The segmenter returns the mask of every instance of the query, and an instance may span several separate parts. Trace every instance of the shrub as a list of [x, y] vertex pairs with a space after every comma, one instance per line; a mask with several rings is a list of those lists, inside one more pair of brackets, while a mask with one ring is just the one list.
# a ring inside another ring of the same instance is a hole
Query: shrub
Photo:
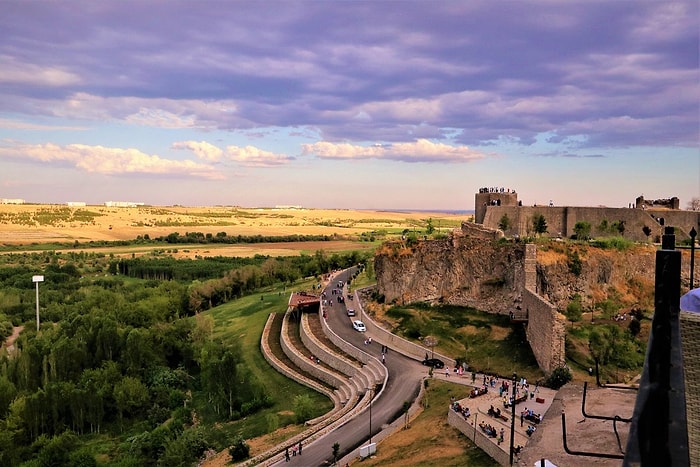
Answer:
[[229, 454], [233, 462], [236, 462], [244, 460], [248, 458], [250, 454], [250, 449], [249, 447], [242, 438], [237, 438], [233, 445], [229, 449]]
[[567, 383], [572, 380], [572, 376], [569, 368], [565, 366], [561, 366], [553, 370], [553, 371], [547, 378], [544, 385], [553, 389], [557, 390]]

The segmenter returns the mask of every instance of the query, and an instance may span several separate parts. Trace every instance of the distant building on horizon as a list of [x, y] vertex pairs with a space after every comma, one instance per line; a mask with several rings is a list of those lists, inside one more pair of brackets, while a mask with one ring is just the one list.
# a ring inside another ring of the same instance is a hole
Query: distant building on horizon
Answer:
[[66, 203], [68, 207], [84, 207], [87, 205], [86, 202], [68, 202]]
[[23, 199], [16, 199], [0, 198], [0, 204], [24, 204], [27, 202]]
[[108, 201], [104, 203], [106, 207], [135, 207], [142, 206], [145, 204], [142, 202], [136, 202], [116, 201]]

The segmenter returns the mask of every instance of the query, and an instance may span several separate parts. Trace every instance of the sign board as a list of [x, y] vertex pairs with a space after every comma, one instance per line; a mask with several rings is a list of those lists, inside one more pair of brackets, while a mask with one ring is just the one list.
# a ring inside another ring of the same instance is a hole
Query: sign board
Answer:
[[32, 281], [35, 282], [43, 282], [44, 280], [44, 276], [42, 275], [35, 275], [32, 277]]

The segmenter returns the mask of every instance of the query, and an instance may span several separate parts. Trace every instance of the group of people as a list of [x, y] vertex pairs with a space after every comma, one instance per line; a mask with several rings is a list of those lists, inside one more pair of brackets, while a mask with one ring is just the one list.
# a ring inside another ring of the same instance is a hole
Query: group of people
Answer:
[[465, 420], [470, 417], [471, 413], [469, 408], [461, 406], [461, 404], [457, 401], [458, 402], [453, 402], [452, 407], [452, 408], [455, 412], [459, 413], [463, 416]]
[[523, 412], [521, 412], [521, 427], [522, 425], [523, 419], [526, 419], [535, 423], [540, 423], [542, 420], [542, 416], [543, 415], [534, 413], [532, 409], [525, 408]]
[[474, 398], [488, 393], [488, 388], [487, 386], [483, 386], [480, 388], [475, 388], [470, 391], [470, 395], [469, 396], [470, 398]]
[[[302, 454], [302, 442], [300, 441], [299, 443], [292, 446], [292, 457], [296, 456], [297, 454], [301, 456]], [[290, 461], [290, 449], [288, 446], [285, 450], [285, 461], [288, 462]]]
[[479, 189], [479, 193], [515, 193], [517, 192], [513, 189], [501, 187], [484, 187]]

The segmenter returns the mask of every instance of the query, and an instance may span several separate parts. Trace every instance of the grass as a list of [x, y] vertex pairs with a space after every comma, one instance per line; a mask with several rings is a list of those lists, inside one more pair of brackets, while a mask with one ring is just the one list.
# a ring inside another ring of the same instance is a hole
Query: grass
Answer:
[[[213, 338], [217, 340], [234, 341], [240, 345], [242, 358], [254, 379], [262, 383], [274, 402], [272, 406], [244, 419], [220, 425], [219, 430], [222, 443], [229, 442], [237, 436], [248, 439], [263, 435], [278, 428], [293, 425], [294, 398], [299, 395], [308, 395], [311, 399], [316, 412], [313, 416], [318, 416], [332, 409], [332, 403], [328, 398], [285, 377], [270, 366], [264, 359], [260, 350], [260, 344], [263, 328], [270, 312], [285, 312], [288, 304], [290, 288], [268, 288], [259, 293], [236, 300], [215, 308], [207, 312], [214, 320]], [[294, 284], [293, 290], [304, 290], [309, 289], [314, 280]], [[292, 436], [303, 429], [302, 425], [285, 430], [286, 436]], [[270, 446], [261, 446], [262, 451], [280, 440], [271, 437]]]
[[474, 466], [497, 466], [498, 464], [460, 432], [447, 424], [447, 412], [452, 397], [459, 399], [468, 397], [469, 387], [437, 380], [429, 380], [429, 385], [426, 393], [428, 405], [409, 425], [408, 429], [403, 429], [379, 443], [376, 456], [353, 464], [361, 467], [384, 466], [439, 466], [443, 467]]
[[534, 382], [544, 376], [539, 368], [526, 338], [522, 325], [511, 325], [507, 316], [490, 314], [472, 308], [447, 305], [433, 306], [425, 304], [413, 304], [405, 306], [393, 306], [385, 311], [385, 316], [395, 323], [394, 332], [420, 344], [428, 335], [438, 340], [434, 350], [445, 355], [466, 361], [470, 367], [478, 372], [494, 373], [500, 375], [510, 375], [515, 371]]

